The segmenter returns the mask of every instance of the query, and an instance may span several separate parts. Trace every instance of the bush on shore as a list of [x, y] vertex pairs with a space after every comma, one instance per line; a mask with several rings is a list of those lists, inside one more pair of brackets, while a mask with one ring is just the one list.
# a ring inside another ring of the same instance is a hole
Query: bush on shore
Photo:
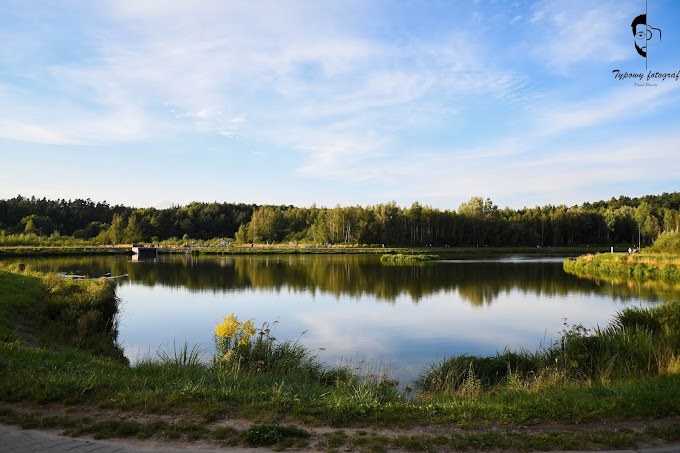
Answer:
[[680, 255], [680, 232], [671, 231], [660, 234], [653, 244], [648, 250], [653, 253], [660, 253]]

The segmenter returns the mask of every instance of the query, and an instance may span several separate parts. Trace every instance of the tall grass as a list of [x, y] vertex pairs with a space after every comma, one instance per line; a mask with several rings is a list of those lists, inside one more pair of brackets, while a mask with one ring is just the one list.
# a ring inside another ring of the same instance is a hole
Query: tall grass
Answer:
[[205, 353], [201, 351], [197, 344], [190, 349], [189, 348], [188, 342], [185, 341], [182, 347], [178, 349], [176, 342], [173, 342], [173, 348], [172, 352], [161, 349], [157, 350], [157, 355], [162, 365], [183, 368], [185, 369], [201, 365]]
[[452, 357], [432, 366], [418, 377], [416, 384], [421, 391], [465, 394], [488, 390], [501, 386], [535, 388], [548, 384], [577, 384], [600, 383], [652, 377], [680, 373], [680, 302], [670, 302], [653, 308], [627, 308], [618, 313], [606, 328], [587, 329], [579, 325], [564, 329], [561, 339], [551, 345], [534, 353], [505, 351], [492, 357], [481, 357], [464, 355]]

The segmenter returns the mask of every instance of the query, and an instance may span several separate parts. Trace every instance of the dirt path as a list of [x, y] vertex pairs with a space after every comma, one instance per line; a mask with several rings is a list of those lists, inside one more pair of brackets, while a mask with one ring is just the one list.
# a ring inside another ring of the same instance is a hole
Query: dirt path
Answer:
[[[306, 446], [292, 446], [291, 451], [338, 451], [329, 440], [334, 435], [340, 435], [345, 439], [361, 437], [395, 439], [406, 436], [433, 438], [437, 436], [468, 435], [490, 433], [509, 433], [529, 436], [544, 433], [561, 433], [618, 432], [641, 433], [649, 427], [661, 428], [680, 424], [680, 416], [662, 419], [585, 423], [575, 425], [543, 424], [527, 426], [507, 426], [497, 425], [474, 429], [464, 429], [451, 425], [429, 425], [399, 429], [377, 426], [367, 427], [338, 428], [323, 426], [296, 426], [311, 434]], [[133, 437], [97, 440], [90, 435], [77, 435], [78, 444], [73, 444], [73, 452], [88, 451], [86, 444], [101, 444], [97, 452], [119, 451], [123, 453], [134, 451], [193, 451], [202, 452], [225, 451], [239, 451], [256, 452], [256, 449], [228, 445], [224, 442], [207, 436], [191, 441], [185, 438], [170, 439], [156, 435], [142, 441]], [[201, 423], [191, 416], [152, 415], [91, 407], [68, 408], [62, 407], [43, 407], [0, 403], [0, 412], [18, 414], [17, 419], [29, 415], [34, 419], [48, 419], [55, 416], [79, 420], [101, 421], [120, 420], [147, 423], [158, 421], [170, 423]], [[249, 419], [223, 418], [214, 422], [202, 424], [211, 432], [221, 429], [228, 429], [234, 432], [244, 432], [254, 424]], [[646, 440], [638, 445], [636, 452], [653, 448], [663, 448], [656, 452], [680, 452], [680, 444], [672, 444], [647, 436]], [[49, 428], [30, 432], [32, 437], [40, 437], [40, 433], [50, 437], [58, 444], [73, 438], [63, 436], [64, 428]], [[24, 431], [1, 420], [5, 431], [0, 431], [0, 437], [11, 434], [15, 436]], [[354, 445], [350, 442], [343, 445], [341, 451], [366, 451], [363, 445]], [[4, 449], [0, 440], [0, 451], [25, 451]], [[28, 423], [29, 428], [39, 428]], [[441, 451], [452, 451], [444, 447]], [[258, 451], [272, 451], [267, 449]], [[39, 450], [48, 452], [52, 450]]]

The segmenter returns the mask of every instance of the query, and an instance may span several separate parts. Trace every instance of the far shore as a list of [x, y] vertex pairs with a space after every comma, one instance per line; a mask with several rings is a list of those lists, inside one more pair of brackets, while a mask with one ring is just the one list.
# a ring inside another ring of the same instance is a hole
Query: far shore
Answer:
[[[179, 244], [170, 245], [166, 244], [144, 244], [149, 247], [155, 247], [160, 254], [225, 255], [286, 254], [372, 254], [399, 253], [408, 255], [417, 254], [435, 254], [443, 257], [458, 256], [469, 254], [512, 254], [553, 255], [557, 256], [604, 252], [610, 251], [610, 246], [593, 245], [561, 247], [451, 247], [446, 246], [416, 247], [392, 246], [379, 244], [365, 245], [337, 244], [314, 245], [310, 244], [253, 244], [231, 245], [217, 247], [211, 246]], [[104, 255], [132, 255], [133, 244], [117, 244], [119, 245], [29, 246], [0, 246], [0, 258], [5, 257]], [[615, 248], [620, 251], [626, 250], [624, 245]]]

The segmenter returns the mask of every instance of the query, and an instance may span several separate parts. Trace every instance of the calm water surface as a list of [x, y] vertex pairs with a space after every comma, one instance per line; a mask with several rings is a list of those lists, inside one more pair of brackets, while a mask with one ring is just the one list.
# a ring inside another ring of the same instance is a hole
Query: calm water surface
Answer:
[[40, 269], [58, 271], [82, 271], [92, 276], [129, 274], [128, 278], [119, 280], [118, 294], [122, 300], [119, 337], [128, 357], [133, 361], [145, 356], [155, 357], [159, 348], [172, 351], [173, 343], [197, 345], [210, 357], [214, 351], [213, 329], [222, 318], [234, 312], [241, 320], [254, 319], [256, 325], [276, 321], [274, 336], [280, 340], [298, 340], [329, 364], [349, 364], [371, 372], [384, 370], [403, 382], [409, 382], [431, 363], [456, 354], [490, 355], [505, 348], [534, 350], [557, 339], [566, 322], [590, 327], [606, 324], [615, 312], [628, 305], [647, 305], [679, 296], [675, 291], [633, 284], [625, 285], [579, 279], [562, 272], [562, 257], [510, 256], [487, 259], [459, 259], [409, 266], [382, 266], [377, 256], [309, 255], [291, 256], [192, 257], [183, 255], [136, 261], [124, 256], [35, 259], [25, 260]]

